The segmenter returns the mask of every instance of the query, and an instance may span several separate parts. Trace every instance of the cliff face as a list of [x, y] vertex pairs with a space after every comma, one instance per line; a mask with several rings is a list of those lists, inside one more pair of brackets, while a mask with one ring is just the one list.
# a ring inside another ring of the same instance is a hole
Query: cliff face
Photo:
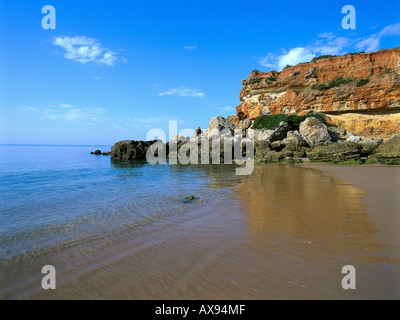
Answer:
[[[304, 114], [311, 111], [325, 113], [332, 116], [331, 121], [339, 127], [351, 126], [346, 119], [355, 119], [350, 117], [339, 117], [347, 113], [364, 114], [364, 123], [358, 128], [354, 123], [350, 124], [354, 131], [363, 131], [365, 136], [390, 136], [399, 132], [400, 88], [400, 47], [395, 49], [383, 50], [373, 53], [348, 54], [344, 56], [316, 59], [308, 63], [303, 63], [285, 69], [281, 72], [252, 72], [249, 78], [242, 81], [243, 87], [240, 94], [241, 104], [236, 108], [237, 114], [233, 121], [236, 125], [244, 118], [254, 119], [263, 114], [275, 114], [279, 113]], [[395, 118], [391, 117], [392, 114], [397, 114]], [[371, 128], [365, 129], [369, 123]]]

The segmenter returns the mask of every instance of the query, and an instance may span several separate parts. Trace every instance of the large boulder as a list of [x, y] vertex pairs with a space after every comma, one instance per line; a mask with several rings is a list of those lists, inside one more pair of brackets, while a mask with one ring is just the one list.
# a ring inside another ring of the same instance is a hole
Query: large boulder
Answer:
[[304, 138], [300, 135], [299, 131], [295, 130], [296, 131], [290, 131], [287, 133], [287, 137], [283, 140], [282, 141], [283, 144], [287, 146], [291, 146], [306, 147], [307, 145], [307, 143]]
[[340, 141], [345, 140], [351, 136], [353, 134], [345, 129], [331, 126], [329, 127], [328, 128], [328, 132], [333, 142], [337, 142]]
[[309, 117], [300, 124], [299, 132], [311, 147], [325, 143], [331, 141], [331, 138], [328, 132], [327, 126], [320, 121], [314, 117]]
[[369, 139], [365, 139], [360, 142], [359, 143], [360, 146], [362, 151], [362, 155], [363, 157], [367, 157], [373, 153], [377, 148], [378, 147], [383, 143], [383, 139], [381, 138], [367, 138]]
[[274, 142], [275, 141], [279, 141], [285, 138], [287, 134], [293, 128], [286, 122], [280, 122], [280, 123], [274, 130], [260, 129], [255, 129], [254, 132], [254, 140], [259, 142], [264, 141]]
[[372, 158], [382, 163], [389, 164], [400, 164], [400, 135], [398, 135], [384, 143], [377, 147], [373, 153]]
[[111, 150], [111, 159], [114, 160], [128, 162], [141, 159], [146, 159], [146, 153], [148, 148], [158, 140], [147, 141], [143, 141], [125, 140], [115, 143]]
[[257, 142], [267, 141], [269, 142], [271, 137], [273, 133], [273, 130], [261, 129], [254, 129], [254, 140]]
[[235, 125], [222, 116], [216, 116], [211, 119], [209, 124], [208, 131], [208, 138], [212, 139], [224, 137], [225, 138], [232, 138], [235, 129]]
[[213, 117], [210, 121], [208, 129], [209, 129], [209, 132], [213, 130], [213, 129], [217, 129], [220, 131], [221, 131], [227, 128], [233, 131], [235, 129], [235, 125], [231, 122], [225, 118], [221, 116], [215, 116], [217, 117]]
[[283, 140], [286, 136], [289, 131], [293, 129], [292, 128], [287, 122], [280, 122], [280, 124], [276, 127], [271, 136], [270, 139], [271, 142]]
[[346, 143], [330, 143], [332, 144], [317, 146], [313, 149], [307, 152], [307, 156], [311, 161], [318, 162], [333, 162], [335, 163], [347, 161], [357, 161], [361, 159], [361, 148], [358, 144]]

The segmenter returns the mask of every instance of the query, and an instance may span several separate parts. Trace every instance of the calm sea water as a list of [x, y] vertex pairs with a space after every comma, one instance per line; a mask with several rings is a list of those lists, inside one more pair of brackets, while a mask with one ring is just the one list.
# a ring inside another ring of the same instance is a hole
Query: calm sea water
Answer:
[[[81, 238], [95, 237], [101, 234], [112, 233], [119, 229], [142, 225], [150, 221], [172, 215], [182, 214], [218, 197], [226, 191], [218, 181], [224, 180], [224, 187], [235, 181], [234, 167], [226, 166], [187, 166], [151, 165], [142, 160], [132, 164], [124, 164], [112, 163], [109, 156], [90, 155], [90, 152], [99, 148], [108, 152], [111, 146], [0, 146], [0, 203], [0, 263], [24, 255], [34, 255], [39, 250], [60, 244], [75, 243]], [[195, 200], [188, 202], [179, 200], [194, 194]]]

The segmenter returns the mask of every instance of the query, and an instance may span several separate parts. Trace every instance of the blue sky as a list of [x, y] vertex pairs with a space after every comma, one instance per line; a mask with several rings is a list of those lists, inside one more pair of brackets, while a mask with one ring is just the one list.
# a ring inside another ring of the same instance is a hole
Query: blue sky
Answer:
[[[247, 78], [254, 68], [261, 71], [278, 70], [283, 66], [305, 61], [322, 54], [341, 54], [358, 51], [373, 51], [400, 46], [400, 1], [306, 1], [252, 1], [122, 1], [9, 0], [0, 2], [0, 144], [93, 144], [110, 145], [124, 139], [145, 139], [148, 129], [159, 128], [168, 132], [168, 120], [178, 120], [178, 129], [207, 127], [211, 117], [218, 115], [227, 116], [235, 113], [234, 108], [238, 105], [242, 79]], [[53, 5], [56, 10], [56, 30], [43, 30], [41, 22], [44, 16], [41, 12], [43, 5]], [[356, 29], [343, 29], [341, 23], [344, 16], [341, 11], [343, 6], [350, 4], [356, 8]]]

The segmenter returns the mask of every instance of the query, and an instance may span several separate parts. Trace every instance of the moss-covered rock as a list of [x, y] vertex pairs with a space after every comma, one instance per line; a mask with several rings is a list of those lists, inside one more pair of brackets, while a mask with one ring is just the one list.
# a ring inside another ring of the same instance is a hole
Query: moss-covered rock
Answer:
[[328, 145], [318, 146], [307, 152], [307, 156], [311, 161], [316, 162], [331, 162], [336, 163], [348, 161], [357, 161], [361, 159], [361, 148], [359, 145], [351, 143], [333, 143]]
[[371, 160], [376, 160], [381, 163], [388, 164], [400, 164], [400, 135], [399, 135], [395, 137], [382, 144], [378, 147], [376, 148], [371, 157]]

